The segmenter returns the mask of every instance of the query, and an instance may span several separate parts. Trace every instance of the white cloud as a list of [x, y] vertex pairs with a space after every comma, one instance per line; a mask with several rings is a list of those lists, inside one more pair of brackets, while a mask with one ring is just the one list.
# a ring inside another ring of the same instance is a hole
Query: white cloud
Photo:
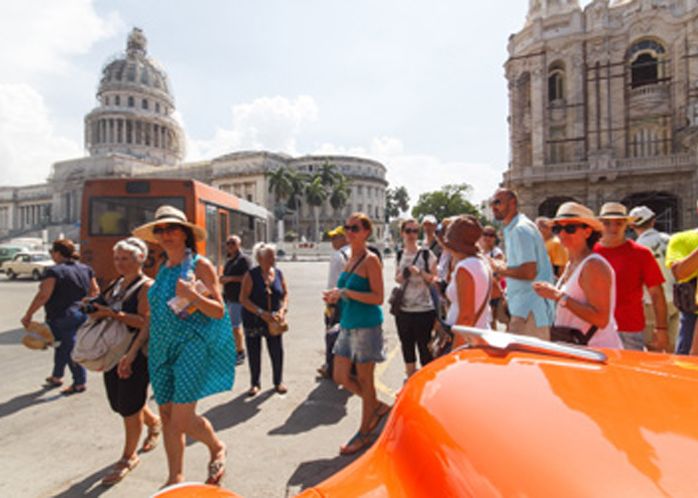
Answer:
[[82, 145], [56, 133], [56, 119], [39, 89], [53, 78], [65, 78], [81, 72], [73, 62], [74, 57], [88, 52], [95, 42], [112, 36], [122, 29], [123, 24], [118, 14], [112, 13], [103, 18], [97, 14], [91, 0], [25, 0], [20, 2], [4, 2], [0, 22], [0, 43], [5, 49], [0, 52], [0, 184], [9, 185], [44, 182], [49, 174], [51, 163], [82, 155]]
[[231, 128], [218, 128], [212, 139], [204, 140], [188, 138], [188, 160], [208, 159], [237, 150], [254, 149], [262, 149], [278, 152], [283, 152], [293, 155], [297, 154], [297, 138], [303, 130], [303, 126], [318, 119], [318, 106], [311, 96], [300, 96], [292, 100], [280, 96], [258, 98], [251, 102], [232, 106], [231, 111]]
[[123, 23], [117, 13], [111, 13], [105, 18], [98, 17], [90, 0], [24, 0], [17, 2], [4, 2], [0, 22], [0, 42], [5, 49], [0, 52], [0, 65], [3, 69], [2, 82], [26, 83], [36, 76], [48, 73], [68, 73], [72, 67], [70, 60], [73, 56], [87, 53], [95, 42], [112, 36], [123, 29]]
[[477, 203], [488, 198], [494, 192], [502, 178], [502, 172], [487, 164], [471, 163], [464, 161], [446, 161], [436, 156], [407, 150], [402, 141], [394, 137], [381, 137], [373, 139], [367, 147], [356, 147], [350, 148], [338, 147], [331, 144], [324, 144], [315, 152], [319, 154], [351, 154], [374, 159], [384, 164], [388, 170], [387, 178], [392, 187], [405, 186], [410, 194], [411, 203], [415, 203], [421, 193], [437, 190], [448, 184], [468, 183], [473, 189], [470, 201]]
[[55, 134], [50, 114], [41, 95], [28, 84], [0, 84], [0, 184], [9, 185], [17, 185], [44, 182], [49, 172], [49, 165], [57, 160], [81, 156], [82, 150], [78, 144]]

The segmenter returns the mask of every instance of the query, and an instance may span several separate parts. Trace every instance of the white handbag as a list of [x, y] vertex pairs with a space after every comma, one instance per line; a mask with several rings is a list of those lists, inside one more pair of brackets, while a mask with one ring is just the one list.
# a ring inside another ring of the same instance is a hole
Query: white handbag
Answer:
[[[132, 339], [133, 335], [124, 323], [114, 319], [105, 317], [100, 319], [89, 318], [77, 331], [75, 344], [71, 356], [72, 360], [80, 364], [89, 370], [103, 372], [111, 370], [128, 350]], [[146, 280], [143, 276], [140, 281], [132, 286], [117, 302], [123, 304], [133, 293], [137, 291]]]

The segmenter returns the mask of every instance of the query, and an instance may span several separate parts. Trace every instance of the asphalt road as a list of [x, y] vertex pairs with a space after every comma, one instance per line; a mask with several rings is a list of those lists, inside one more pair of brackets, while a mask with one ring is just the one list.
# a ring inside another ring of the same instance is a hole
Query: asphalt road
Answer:
[[[284, 337], [285, 359], [284, 378], [290, 392], [283, 396], [273, 393], [269, 357], [263, 352], [262, 393], [250, 400], [244, 395], [249, 386], [249, 373], [246, 365], [238, 368], [234, 390], [201, 400], [198, 411], [208, 417], [228, 447], [229, 459], [223, 485], [249, 498], [292, 496], [304, 488], [315, 485], [351, 462], [353, 458], [339, 456], [338, 449], [357, 429], [360, 416], [360, 401], [327, 381], [316, 381], [315, 370], [323, 361], [324, 348], [321, 293], [326, 281], [327, 263], [281, 263], [290, 288], [289, 332]], [[37, 283], [28, 280], [8, 281], [0, 275], [0, 451], [0, 497], [148, 497], [163, 484], [167, 475], [165, 453], [161, 443], [153, 452], [141, 456], [141, 463], [124, 481], [111, 488], [100, 487], [101, 478], [121, 455], [123, 439], [122, 423], [119, 416], [109, 410], [101, 375], [89, 372], [87, 392], [68, 398], [42, 388], [43, 379], [51, 373], [52, 355], [51, 351], [32, 351], [22, 347], [20, 319], [37, 288]], [[376, 380], [380, 398], [389, 403], [403, 382], [402, 364], [394, 323], [386, 308], [386, 333], [388, 360], [377, 367]], [[190, 442], [185, 453], [185, 469], [187, 481], [205, 480], [208, 452], [202, 444]], [[392, 261], [386, 261], [386, 288], [392, 287]]]

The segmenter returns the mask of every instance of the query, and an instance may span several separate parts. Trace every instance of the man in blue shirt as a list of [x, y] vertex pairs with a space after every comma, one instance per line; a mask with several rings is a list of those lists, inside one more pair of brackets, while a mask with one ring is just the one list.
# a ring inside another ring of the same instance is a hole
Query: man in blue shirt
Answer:
[[511, 317], [509, 332], [550, 340], [549, 330], [554, 318], [554, 308], [553, 304], [537, 295], [531, 286], [534, 281], [554, 282], [552, 267], [542, 237], [535, 224], [527, 217], [518, 211], [518, 198], [515, 192], [503, 188], [496, 191], [490, 203], [495, 219], [502, 222], [505, 245], [506, 263], [499, 260], [491, 260], [492, 269], [497, 274], [506, 278], [506, 296]]

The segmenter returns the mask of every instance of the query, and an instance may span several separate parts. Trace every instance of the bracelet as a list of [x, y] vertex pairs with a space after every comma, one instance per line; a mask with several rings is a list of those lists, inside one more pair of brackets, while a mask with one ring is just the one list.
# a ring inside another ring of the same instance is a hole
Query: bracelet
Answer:
[[256, 314], [261, 317], [263, 313], [263, 310], [261, 308], [257, 307], [256, 310]]

